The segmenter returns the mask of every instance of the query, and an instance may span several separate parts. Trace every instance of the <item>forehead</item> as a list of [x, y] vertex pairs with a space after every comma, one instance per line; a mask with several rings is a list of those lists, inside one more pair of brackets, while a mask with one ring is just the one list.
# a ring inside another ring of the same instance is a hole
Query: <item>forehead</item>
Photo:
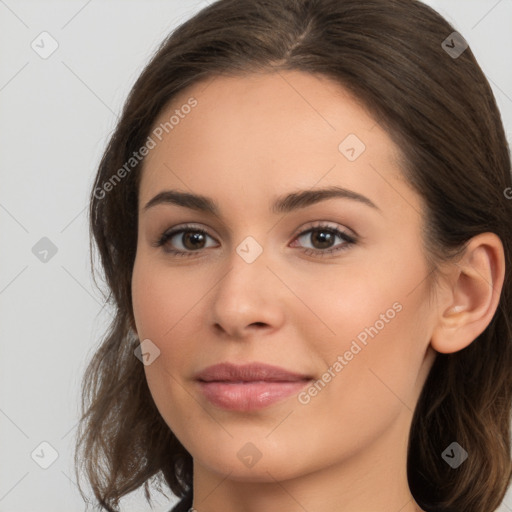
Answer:
[[249, 202], [252, 197], [268, 202], [268, 196], [286, 192], [293, 188], [310, 188], [316, 185], [338, 185], [365, 191], [368, 196], [380, 196], [387, 179], [401, 179], [398, 162], [399, 149], [367, 110], [344, 88], [326, 77], [295, 71], [281, 71], [277, 73], [253, 74], [241, 76], [218, 76], [198, 83], [180, 92], [160, 114], [153, 125], [152, 136], [156, 144], [145, 159], [140, 191], [141, 205], [165, 187], [192, 191], [229, 200], [228, 191], [237, 189]]

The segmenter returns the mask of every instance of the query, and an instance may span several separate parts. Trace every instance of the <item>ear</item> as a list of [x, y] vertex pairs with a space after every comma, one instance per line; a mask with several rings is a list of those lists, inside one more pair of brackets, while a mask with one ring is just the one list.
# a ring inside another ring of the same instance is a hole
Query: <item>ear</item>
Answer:
[[489, 325], [499, 304], [499, 299], [503, 285], [505, 272], [505, 261], [503, 245], [499, 237], [495, 233], [481, 233], [474, 237], [466, 244], [466, 248], [460, 260], [455, 263], [451, 263], [449, 271], [445, 275], [448, 279], [449, 285], [445, 290], [438, 302], [437, 322], [432, 333], [431, 346], [439, 353], [452, 353], [463, 349], [473, 342]]

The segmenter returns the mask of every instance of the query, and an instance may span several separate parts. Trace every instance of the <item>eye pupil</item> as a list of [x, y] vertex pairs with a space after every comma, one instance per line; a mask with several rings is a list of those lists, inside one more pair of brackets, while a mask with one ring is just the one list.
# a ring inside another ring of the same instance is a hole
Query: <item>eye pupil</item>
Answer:
[[319, 248], [324, 248], [329, 247], [332, 242], [332, 237], [335, 236], [331, 233], [324, 230], [325, 231], [317, 231], [313, 233], [313, 235], [314, 239], [318, 239], [320, 242], [321, 247]]
[[[204, 236], [202, 233], [194, 232], [186, 232], [188, 233], [184, 233], [183, 238], [184, 246], [189, 249], [197, 249], [200, 245], [194, 242], [204, 242]], [[187, 241], [192, 241], [192, 245], [187, 247]]]

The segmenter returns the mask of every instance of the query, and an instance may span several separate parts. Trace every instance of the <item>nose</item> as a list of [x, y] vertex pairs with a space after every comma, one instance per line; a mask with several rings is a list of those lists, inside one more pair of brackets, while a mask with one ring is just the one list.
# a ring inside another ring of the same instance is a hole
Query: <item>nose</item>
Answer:
[[244, 253], [233, 250], [228, 263], [228, 269], [220, 276], [211, 296], [212, 303], [209, 309], [211, 317], [210, 322], [215, 330], [216, 334], [231, 338], [241, 339], [259, 332], [272, 332], [281, 327], [285, 318], [284, 307], [286, 299], [286, 288], [276, 275], [276, 271], [270, 268], [271, 263], [265, 251], [253, 260], [246, 258]]

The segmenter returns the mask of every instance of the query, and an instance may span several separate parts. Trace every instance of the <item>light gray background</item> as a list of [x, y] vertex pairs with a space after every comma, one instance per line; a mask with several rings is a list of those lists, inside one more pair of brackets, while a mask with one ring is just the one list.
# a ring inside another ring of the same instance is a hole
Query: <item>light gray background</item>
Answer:
[[[89, 264], [86, 202], [97, 166], [128, 91], [156, 47], [171, 30], [209, 2], [205, 0], [125, 1], [31, 1], [0, 0], [0, 141], [0, 341], [0, 512], [66, 512], [87, 510], [77, 491], [72, 464], [74, 437], [78, 418], [79, 386], [85, 366], [98, 343], [110, 314], [92, 283]], [[508, 137], [512, 142], [512, 0], [431, 0], [427, 2], [448, 19], [465, 36], [492, 85], [503, 115]], [[42, 59], [30, 46], [43, 30], [49, 32], [60, 46], [48, 59]], [[40, 468], [30, 455], [45, 440], [58, 451], [58, 459], [47, 469]], [[32, 247], [45, 236], [57, 247], [57, 253], [44, 264], [33, 254]], [[139, 491], [122, 500], [122, 512], [150, 510]], [[154, 511], [168, 511], [173, 502], [159, 499]], [[511, 491], [499, 511], [512, 512]]]

